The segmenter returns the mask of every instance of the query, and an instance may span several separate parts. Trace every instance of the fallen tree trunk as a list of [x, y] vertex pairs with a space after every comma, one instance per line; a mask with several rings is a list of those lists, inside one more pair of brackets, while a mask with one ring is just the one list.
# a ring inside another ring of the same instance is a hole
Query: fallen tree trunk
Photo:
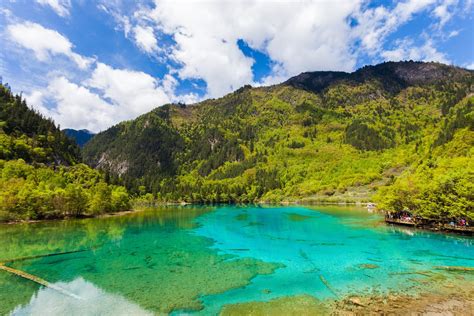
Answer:
[[38, 284], [54, 290], [59, 292], [64, 295], [77, 299], [82, 299], [82, 298], [60, 287], [50, 283], [47, 281], [41, 278], [20, 270], [15, 269], [4, 265], [5, 264], [0, 264], [0, 269], [13, 274], [15, 275], [34, 282]]
[[456, 271], [461, 271], [470, 272], [474, 272], [474, 267], [470, 267], [456, 266], [434, 266], [434, 268], [439, 270]]
[[16, 258], [8, 259], [0, 259], [0, 262], [7, 263], [8, 263], [27, 260], [41, 258], [46, 257], [63, 255], [75, 253], [85, 252], [91, 250], [89, 249], [81, 249], [79, 250], [71, 251], [54, 253], [37, 255], [20, 257]]
[[319, 276], [321, 281], [328, 289], [332, 294], [338, 298], [339, 297], [336, 291], [329, 283], [325, 278], [323, 275], [321, 275]]

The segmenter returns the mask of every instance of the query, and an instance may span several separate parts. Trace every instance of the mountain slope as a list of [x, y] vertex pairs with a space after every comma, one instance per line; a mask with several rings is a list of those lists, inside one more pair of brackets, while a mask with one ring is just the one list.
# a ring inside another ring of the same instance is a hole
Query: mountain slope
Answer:
[[[210, 202], [226, 202], [313, 200], [362, 201], [370, 199], [380, 187], [392, 184], [394, 179], [426, 156], [437, 153], [436, 148], [451, 141], [456, 133], [463, 130], [471, 136], [472, 128], [463, 123], [452, 123], [447, 132], [445, 123], [453, 108], [468, 113], [472, 102], [474, 76], [472, 71], [436, 63], [400, 62], [365, 67], [353, 73], [331, 72], [304, 73], [278, 85], [258, 88], [247, 86], [221, 98], [208, 100], [192, 105], [167, 105], [156, 109], [132, 121], [121, 123], [95, 136], [84, 148], [84, 155], [87, 163], [108, 171], [118, 181], [123, 181], [133, 191], [150, 191], [157, 194], [159, 199]], [[471, 121], [473, 116], [466, 116], [465, 120]]]
[[29, 108], [21, 96], [13, 95], [8, 86], [0, 85], [0, 221], [29, 220], [75, 217], [129, 209], [129, 197], [124, 187], [112, 186], [107, 183], [104, 175], [80, 162], [80, 152], [76, 144], [71, 140], [50, 120], [45, 118]]
[[47, 119], [35, 111], [29, 108], [21, 97], [13, 95], [7, 86], [0, 85], [0, 159], [16, 159], [21, 158], [28, 162], [35, 162], [53, 164], [61, 164], [70, 165], [80, 160], [79, 148], [49, 119]]
[[64, 129], [63, 131], [68, 137], [72, 139], [76, 142], [78, 146], [83, 147], [95, 134], [86, 129], [79, 130], [71, 129]]

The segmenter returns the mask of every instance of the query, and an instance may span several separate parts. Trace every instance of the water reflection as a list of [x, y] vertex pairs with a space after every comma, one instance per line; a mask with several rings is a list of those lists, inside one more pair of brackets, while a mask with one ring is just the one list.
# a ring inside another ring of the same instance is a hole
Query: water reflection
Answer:
[[[0, 227], [0, 256], [12, 267], [40, 277], [85, 298], [83, 302], [72, 302], [68, 298], [0, 270], [0, 314], [7, 314], [13, 310], [17, 314], [89, 314], [95, 311], [99, 314], [116, 315], [123, 310], [128, 314], [202, 311], [205, 315], [218, 314], [222, 305], [253, 300], [268, 300], [276, 297], [309, 293], [320, 298], [341, 296], [350, 292], [363, 293], [369, 291], [404, 290], [417, 290], [432, 278], [444, 279], [444, 272], [433, 268], [442, 265], [474, 266], [473, 239], [382, 226], [380, 215], [338, 207], [269, 207], [247, 206], [195, 207], [186, 206], [161, 208], [114, 217], [70, 221], [37, 223], [28, 225], [4, 225]], [[117, 311], [114, 306], [123, 306]]]
[[79, 299], [66, 296], [50, 288], [42, 288], [31, 299], [27, 304], [17, 306], [10, 314], [17, 316], [29, 315], [125, 315], [134, 315], [138, 316], [145, 315], [153, 315], [153, 313], [142, 308], [138, 305], [117, 294], [108, 293], [80, 277], [70, 282], [57, 282], [54, 285], [77, 295]]
[[[212, 240], [192, 234], [190, 230], [196, 226], [194, 218], [213, 209], [206, 207], [188, 207], [158, 209], [122, 216], [71, 222], [67, 224], [50, 222], [38, 224], [23, 239], [20, 235], [28, 230], [19, 226], [19, 231], [9, 228], [17, 238], [12, 238], [2, 233], [3, 238], [11, 240], [18, 249], [11, 245], [5, 252], [10, 258], [20, 255], [33, 257], [8, 261], [11, 267], [41, 278], [55, 284], [69, 284], [80, 278], [109, 293], [123, 297], [144, 309], [156, 313], [167, 313], [175, 309], [199, 310], [203, 307], [199, 297], [203, 295], [216, 293], [247, 285], [256, 275], [272, 273], [278, 266], [249, 258], [232, 260], [232, 256], [219, 254], [210, 248]], [[0, 270], [0, 312], [8, 312], [17, 305], [31, 306], [36, 299], [25, 305], [35, 293], [44, 293], [35, 286], [31, 286], [30, 282]], [[81, 314], [88, 302], [78, 302], [71, 308]], [[28, 289], [16, 285], [28, 283]], [[32, 236], [33, 232], [37, 232], [38, 239]], [[52, 295], [47, 291], [47, 299]], [[26, 289], [30, 295], [24, 295]], [[49, 244], [46, 248], [42, 243]], [[111, 311], [107, 315], [114, 315]]]

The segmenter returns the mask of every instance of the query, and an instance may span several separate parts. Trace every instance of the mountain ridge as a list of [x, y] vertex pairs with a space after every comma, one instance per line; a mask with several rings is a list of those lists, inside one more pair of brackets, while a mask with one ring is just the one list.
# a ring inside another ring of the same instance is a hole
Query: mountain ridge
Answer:
[[395, 183], [399, 176], [420, 163], [419, 157], [427, 157], [439, 146], [450, 145], [459, 133], [471, 133], [470, 117], [474, 76], [472, 71], [436, 63], [400, 62], [364, 67], [351, 74], [327, 72], [304, 73], [278, 85], [254, 88], [245, 86], [221, 98], [205, 100], [193, 105], [170, 104], [157, 108], [133, 120], [120, 123], [94, 137], [84, 148], [84, 160], [92, 166], [105, 170], [118, 183], [123, 183], [135, 193], [152, 192], [157, 199], [166, 201], [207, 202], [231, 202], [328, 200], [357, 202], [371, 200], [381, 188]]
[[315, 92], [319, 92], [325, 88], [330, 84], [340, 80], [355, 83], [362, 83], [368, 80], [379, 79], [382, 77], [387, 78], [387, 73], [391, 84], [399, 85], [405, 87], [409, 85], [432, 83], [436, 83], [446, 78], [455, 76], [459, 77], [472, 75], [473, 71], [459, 67], [446, 65], [434, 62], [420, 62], [409, 61], [405, 62], [387, 62], [376, 65], [371, 65], [365, 66], [351, 73], [335, 71], [324, 71], [304, 72], [287, 80], [282, 84], [288, 84], [300, 88]]

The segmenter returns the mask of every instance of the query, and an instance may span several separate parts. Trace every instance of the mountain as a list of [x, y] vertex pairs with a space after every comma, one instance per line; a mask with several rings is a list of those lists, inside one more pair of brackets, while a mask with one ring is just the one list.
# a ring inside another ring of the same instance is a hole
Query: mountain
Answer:
[[21, 158], [30, 163], [34, 162], [61, 165], [70, 165], [80, 160], [79, 147], [72, 141], [56, 126], [52, 120], [47, 119], [37, 112], [29, 108], [24, 100], [18, 95], [13, 95], [8, 86], [0, 85], [0, 159], [8, 160]]
[[[159, 200], [170, 201], [209, 202], [349, 201], [354, 202], [366, 201], [379, 197], [380, 204], [392, 208], [405, 207], [407, 202], [398, 200], [394, 190], [410, 177], [438, 179], [440, 188], [445, 184], [439, 176], [445, 168], [439, 165], [452, 163], [459, 167], [456, 180], [472, 180], [472, 161], [473, 115], [472, 111], [474, 75], [472, 71], [442, 64], [411, 62], [389, 62], [373, 66], [366, 66], [352, 73], [338, 72], [306, 72], [275, 86], [253, 88], [245, 86], [221, 98], [207, 100], [193, 105], [171, 104], [160, 107], [133, 120], [120, 123], [97, 135], [85, 145], [83, 155], [86, 163], [105, 171], [118, 183], [123, 183], [134, 192], [153, 192]], [[419, 182], [420, 187], [435, 183], [426, 179]], [[382, 191], [391, 199], [389, 203], [378, 195]], [[458, 166], [462, 162], [467, 163], [466, 168]]]
[[86, 129], [77, 130], [73, 129], [64, 129], [63, 131], [68, 137], [72, 139], [81, 147], [82, 147], [96, 134]]
[[124, 187], [109, 185], [104, 174], [80, 162], [80, 150], [73, 140], [69, 139], [52, 120], [45, 118], [37, 112], [29, 108], [21, 96], [13, 94], [8, 86], [0, 84], [0, 221], [13, 221], [61, 218], [100, 214], [105, 212], [125, 210], [130, 208], [128, 193]]

